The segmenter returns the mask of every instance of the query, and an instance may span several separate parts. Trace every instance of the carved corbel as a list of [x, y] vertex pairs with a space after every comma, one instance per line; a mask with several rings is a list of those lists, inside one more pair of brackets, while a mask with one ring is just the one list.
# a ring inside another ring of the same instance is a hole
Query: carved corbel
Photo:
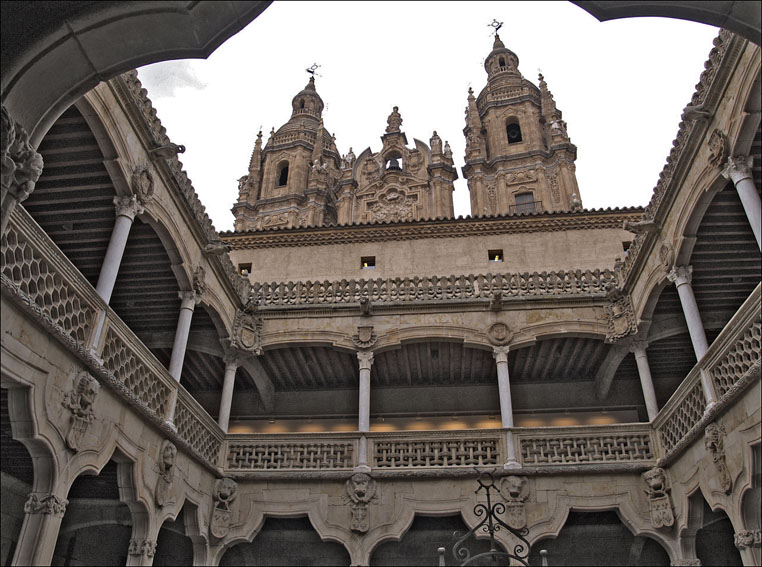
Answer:
[[647, 487], [644, 492], [646, 493], [649, 501], [650, 517], [651, 523], [654, 528], [666, 528], [671, 527], [674, 523], [674, 517], [671, 500], [669, 495], [670, 489], [667, 485], [667, 479], [664, 469], [659, 467], [655, 467], [641, 474], [642, 480], [646, 483]]
[[762, 531], [758, 529], [756, 530], [747, 530], [739, 532], [734, 535], [734, 542], [737, 549], [742, 550], [753, 547], [760, 547], [762, 544]]
[[82, 371], [75, 378], [72, 390], [66, 393], [62, 402], [63, 406], [71, 411], [71, 422], [65, 440], [68, 447], [75, 452], [79, 451], [83, 439], [89, 425], [94, 419], [94, 403], [100, 388], [100, 384], [88, 372]]
[[43, 157], [30, 145], [28, 134], [19, 123], [12, 119], [5, 106], [0, 107], [1, 116], [0, 150], [2, 162], [0, 170], [0, 176], [2, 188], [2, 198], [4, 209], [6, 195], [10, 195], [18, 202], [24, 201], [32, 192], [43, 170]]
[[352, 336], [352, 340], [355, 346], [359, 349], [371, 349], [377, 340], [377, 335], [374, 330], [373, 326], [358, 326], [358, 332]]
[[137, 539], [131, 539], [129, 543], [128, 552], [129, 555], [138, 557], [143, 556], [150, 558], [155, 556], [157, 543], [153, 540], [145, 539], [141, 540]]
[[629, 221], [624, 220], [623, 225], [623, 229], [637, 234], [658, 232], [659, 228], [656, 222], [652, 220], [642, 220], [637, 222]]
[[702, 104], [700, 105], [687, 105], [684, 109], [681, 115], [681, 121], [707, 121], [712, 118], [712, 113], [704, 109], [704, 105]]
[[237, 483], [230, 478], [224, 477], [215, 482], [213, 495], [214, 503], [210, 524], [210, 532], [213, 537], [221, 539], [229, 533], [232, 516], [232, 512], [231, 507], [237, 496]]
[[171, 142], [169, 143], [149, 150], [149, 154], [153, 160], [160, 159], [171, 159], [175, 157], [180, 153], [184, 153], [186, 149], [184, 145], [179, 145]]
[[52, 494], [48, 494], [38, 495], [34, 493], [30, 493], [24, 507], [25, 514], [37, 514], [64, 515], [69, 500], [59, 498]]
[[724, 447], [725, 430], [723, 425], [714, 422], [707, 425], [704, 437], [705, 447], [710, 454], [716, 469], [719, 482], [722, 490], [725, 494], [729, 494], [732, 489], [732, 480], [726, 463]]
[[377, 482], [368, 474], [359, 472], [354, 474], [346, 481], [345, 486], [346, 493], [343, 497], [344, 502], [350, 504], [351, 515], [350, 530], [360, 533], [366, 533], [369, 529], [369, 504], [378, 500], [377, 491]]
[[209, 242], [205, 247], [204, 250], [207, 255], [211, 255], [220, 256], [230, 251], [231, 250], [231, 246], [220, 241]]
[[491, 311], [498, 312], [502, 310], [503, 306], [503, 300], [502, 291], [498, 290], [494, 291], [490, 301], [489, 307]]
[[609, 301], [605, 308], [608, 316], [608, 332], [605, 340], [609, 343], [613, 343], [629, 335], [637, 334], [637, 324], [634, 312], [629, 295], [622, 293], [615, 285], [610, 285], [607, 291], [607, 297]]
[[156, 503], [161, 507], [171, 505], [176, 503], [176, 499], [174, 483], [175, 475], [175, 464], [177, 452], [176, 446], [168, 440], [164, 440], [160, 447], [160, 452], [158, 457], [157, 470], [159, 477], [156, 484], [155, 497]]
[[527, 526], [527, 516], [525, 502], [529, 495], [529, 489], [526, 477], [512, 476], [502, 478], [500, 489], [500, 493], [506, 501], [505, 521], [513, 529], [520, 530]]
[[366, 297], [361, 297], [359, 302], [361, 314], [363, 316], [372, 316], [372, 304], [370, 298]]

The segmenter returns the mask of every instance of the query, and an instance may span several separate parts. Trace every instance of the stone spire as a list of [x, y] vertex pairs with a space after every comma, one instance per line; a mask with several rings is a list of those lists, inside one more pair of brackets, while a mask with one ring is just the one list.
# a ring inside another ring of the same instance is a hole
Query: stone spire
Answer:
[[466, 111], [466, 126], [464, 130], [466, 137], [466, 160], [473, 158], [487, 158], [483, 138], [481, 134], [482, 125], [473, 91], [473, 89], [469, 87]]
[[324, 125], [321, 117], [319, 124], [317, 133], [316, 140], [312, 153], [311, 157], [311, 161], [313, 165], [317, 164], [322, 163], [323, 153], [323, 145]]
[[542, 115], [547, 123], [550, 127], [550, 133], [552, 141], [557, 139], [568, 140], [566, 123], [562, 119], [562, 115], [561, 111], [557, 109], [552, 93], [550, 92], [541, 72], [538, 76], [541, 95], [541, 107]]
[[262, 139], [262, 130], [260, 129], [258, 133], [254, 148], [252, 153], [249, 165], [249, 174], [251, 175], [254, 171], [258, 171], [260, 167], [261, 163]]

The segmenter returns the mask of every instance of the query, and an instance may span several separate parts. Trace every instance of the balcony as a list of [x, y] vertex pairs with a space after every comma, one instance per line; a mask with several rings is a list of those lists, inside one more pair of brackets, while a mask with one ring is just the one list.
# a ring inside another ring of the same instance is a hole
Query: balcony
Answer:
[[509, 205], [509, 214], [526, 214], [538, 212], [543, 212], [542, 201], [527, 201], [529, 202], [518, 203], [514, 205]]

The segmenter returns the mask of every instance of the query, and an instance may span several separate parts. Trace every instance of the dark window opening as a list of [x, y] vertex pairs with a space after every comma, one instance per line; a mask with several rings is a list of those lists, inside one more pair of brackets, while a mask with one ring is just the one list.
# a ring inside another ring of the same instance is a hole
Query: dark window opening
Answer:
[[623, 251], [627, 252], [631, 245], [631, 241], [623, 241], [622, 243]]
[[501, 67], [505, 67], [505, 61], [503, 57], [500, 57], [499, 60], [499, 66]]
[[304, 109], [305, 107], [305, 102], [302, 98], [300, 101], [300, 109]]
[[366, 257], [361, 257], [361, 269], [374, 269], [376, 266], [376, 261], [374, 256], [368, 256]]
[[238, 266], [239, 274], [243, 276], [247, 276], [251, 273], [252, 265], [251, 263], [240, 263]]
[[515, 212], [519, 214], [524, 213], [531, 213], [536, 211], [537, 209], [536, 205], [537, 203], [534, 199], [533, 193], [522, 193], [515, 196]]
[[288, 179], [289, 168], [288, 165], [286, 165], [282, 167], [280, 171], [278, 184], [279, 186], [283, 186], [287, 185]]
[[488, 258], [490, 262], [503, 262], [504, 260], [503, 249], [496, 249], [494, 250], [488, 250]]
[[521, 130], [519, 124], [515, 123], [507, 124], [507, 130], [508, 142], [509, 144], [513, 143], [522, 142], [522, 137]]

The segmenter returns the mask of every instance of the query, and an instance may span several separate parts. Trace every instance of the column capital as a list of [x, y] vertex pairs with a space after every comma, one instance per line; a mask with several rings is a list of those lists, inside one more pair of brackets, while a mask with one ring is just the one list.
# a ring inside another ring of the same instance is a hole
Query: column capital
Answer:
[[633, 340], [629, 345], [629, 351], [637, 356], [640, 355], [645, 355], [645, 352], [648, 347], [648, 342], [645, 340]]
[[235, 370], [242, 364], [243, 354], [238, 352], [233, 351], [229, 351], [224, 354], [223, 360], [225, 365], [226, 372], [231, 366]]
[[24, 507], [24, 512], [28, 514], [42, 514], [59, 515], [63, 516], [65, 512], [68, 500], [60, 498], [53, 494], [46, 494], [30, 493]]
[[181, 300], [181, 309], [188, 309], [192, 311], [195, 309], [195, 305], [199, 303], [201, 298], [197, 292], [193, 291], [178, 291], [178, 296]]
[[688, 265], [684, 266], [674, 266], [667, 275], [668, 280], [678, 286], [685, 284], [690, 284], [692, 280], [692, 266]]
[[724, 178], [732, 180], [734, 184], [736, 184], [746, 178], [752, 178], [751, 168], [753, 164], [753, 156], [736, 156], [734, 157], [729, 157], [725, 167], [722, 169], [721, 174]]
[[135, 195], [129, 195], [131, 196], [115, 197], [113, 199], [113, 203], [115, 207], [117, 216], [124, 216], [133, 221], [135, 216], [145, 211], [143, 206]]
[[360, 370], [370, 370], [373, 362], [374, 356], [372, 351], [358, 351], [357, 356], [359, 363]]
[[494, 346], [493, 349], [493, 357], [496, 361], [496, 363], [507, 363], [507, 357], [509, 350], [509, 346]]

